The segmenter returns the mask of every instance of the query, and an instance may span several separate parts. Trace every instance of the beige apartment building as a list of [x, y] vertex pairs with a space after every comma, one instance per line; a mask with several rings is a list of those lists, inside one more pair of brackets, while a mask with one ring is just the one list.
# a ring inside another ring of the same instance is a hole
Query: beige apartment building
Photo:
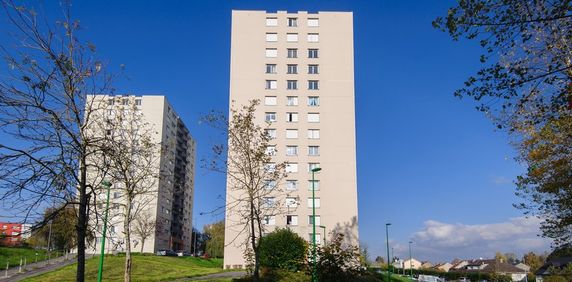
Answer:
[[[275, 156], [276, 162], [288, 162], [288, 176], [281, 184], [287, 193], [284, 205], [287, 209], [285, 213], [265, 218], [265, 228], [268, 233], [278, 227], [287, 227], [311, 241], [312, 233], [312, 183], [315, 186], [316, 226], [316, 239], [320, 245], [334, 233], [343, 233], [350, 243], [358, 244], [355, 128], [353, 46], [353, 16], [351, 12], [290, 13], [282, 11], [271, 13], [263, 11], [232, 11], [232, 22], [230, 92], [230, 102], [236, 106], [249, 104], [249, 100], [258, 99], [262, 102], [258, 107], [257, 119], [273, 139], [271, 151]], [[241, 221], [227, 207], [226, 218], [224, 261], [225, 268], [240, 268], [245, 266], [242, 227], [236, 224]], [[227, 205], [237, 194], [227, 185]], [[319, 166], [323, 170], [316, 174], [316, 181], [312, 182], [310, 170]]]
[[[165, 97], [149, 95], [137, 96], [126, 95], [122, 96], [95, 95], [90, 98], [97, 101], [96, 108], [104, 113], [100, 115], [95, 115], [91, 118], [110, 119], [122, 114], [129, 116], [133, 109], [140, 118], [139, 124], [152, 133], [152, 143], [161, 144], [157, 152], [157, 161], [152, 163], [160, 177], [149, 180], [151, 188], [145, 188], [148, 192], [137, 198], [137, 202], [140, 206], [140, 216], [155, 224], [151, 235], [145, 240], [143, 252], [148, 253], [154, 253], [160, 250], [176, 250], [191, 251], [192, 222], [192, 214], [194, 195], [195, 152], [195, 143], [187, 128]], [[125, 250], [123, 227], [124, 218], [123, 213], [126, 202], [120, 183], [112, 183], [110, 197], [108, 224], [105, 246], [106, 253], [121, 252]], [[97, 253], [101, 251], [102, 225], [102, 218], [106, 196], [105, 190], [100, 189], [96, 196], [97, 214], [90, 214], [91, 225], [95, 228], [95, 242], [90, 243], [87, 253]], [[142, 241], [131, 226], [132, 251], [138, 253], [141, 249]], [[111, 134], [107, 129], [104, 134]]]

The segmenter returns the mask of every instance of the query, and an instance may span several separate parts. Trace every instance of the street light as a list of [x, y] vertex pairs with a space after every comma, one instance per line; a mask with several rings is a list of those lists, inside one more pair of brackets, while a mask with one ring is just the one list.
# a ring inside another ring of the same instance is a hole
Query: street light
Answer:
[[107, 227], [108, 211], [109, 205], [110, 191], [111, 183], [107, 181], [103, 180], [102, 184], [107, 190], [106, 207], [105, 207], [103, 232], [101, 244], [101, 252], [99, 264], [98, 275], [98, 282], [102, 281], [103, 268], [104, 256], [105, 247], [106, 231]]
[[318, 226], [323, 229], [324, 243], [324, 247], [327, 243], [326, 242], [326, 226], [322, 225]]
[[409, 242], [409, 249], [410, 265], [410, 275], [411, 279], [413, 277], [412, 270], [412, 259], [411, 244], [414, 242], [410, 241]]
[[389, 248], [388, 233], [388, 226], [392, 225], [390, 224], [392, 223], [387, 223], [385, 224], [386, 228], [386, 237], [387, 255], [388, 268], [387, 271], [388, 281], [391, 281], [390, 262]]
[[321, 171], [321, 167], [318, 167], [311, 169], [312, 175], [312, 217], [313, 233], [312, 237], [313, 245], [313, 257], [312, 276], [312, 280], [313, 282], [317, 282], [316, 271], [316, 228], [315, 201], [315, 173]]

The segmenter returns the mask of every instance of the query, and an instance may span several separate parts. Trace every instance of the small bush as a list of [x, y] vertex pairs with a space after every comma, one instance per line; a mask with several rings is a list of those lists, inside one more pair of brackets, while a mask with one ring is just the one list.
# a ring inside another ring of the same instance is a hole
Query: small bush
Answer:
[[323, 282], [330, 281], [354, 281], [365, 274], [365, 268], [361, 265], [359, 248], [355, 246], [344, 246], [342, 244], [344, 236], [343, 234], [337, 234], [331, 242], [327, 246], [319, 248], [318, 253], [317, 272], [318, 280]]
[[300, 237], [300, 236], [288, 229], [278, 229], [261, 238], [259, 247], [260, 265], [265, 267], [289, 270], [290, 271], [297, 271], [305, 268], [305, 260], [308, 247], [306, 241]]

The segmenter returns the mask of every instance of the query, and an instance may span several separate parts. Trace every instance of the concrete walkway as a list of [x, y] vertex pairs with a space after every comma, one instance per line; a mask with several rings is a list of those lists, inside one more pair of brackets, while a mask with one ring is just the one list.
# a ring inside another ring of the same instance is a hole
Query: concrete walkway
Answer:
[[212, 274], [201, 276], [190, 278], [183, 280], [176, 280], [179, 281], [201, 281], [208, 280], [225, 279], [236, 278], [240, 278], [246, 275], [246, 271], [233, 271], [231, 272], [224, 272]]
[[[9, 268], [7, 272], [5, 269], [0, 271], [0, 282], [11, 282], [23, 280], [23, 279], [39, 275], [65, 266], [76, 262], [76, 258], [75, 254], [69, 254], [68, 256], [64, 256], [52, 259], [48, 262], [49, 261], [43, 261], [36, 263], [27, 264], [26, 267], [22, 266], [22, 272], [19, 272], [21, 267], [15, 267]], [[91, 256], [87, 256], [87, 258]]]

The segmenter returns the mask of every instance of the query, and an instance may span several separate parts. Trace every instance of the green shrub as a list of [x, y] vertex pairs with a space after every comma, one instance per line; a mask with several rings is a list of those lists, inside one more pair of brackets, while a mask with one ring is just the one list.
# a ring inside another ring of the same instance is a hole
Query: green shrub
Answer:
[[278, 229], [261, 238], [259, 247], [260, 265], [265, 267], [289, 270], [290, 271], [297, 271], [305, 268], [305, 260], [308, 248], [307, 242], [297, 234], [288, 229]]
[[354, 281], [365, 274], [365, 269], [361, 264], [359, 247], [350, 245], [344, 246], [343, 243], [344, 234], [336, 234], [332, 241], [326, 246], [319, 248], [318, 253], [317, 271], [318, 281], [326, 282], [329, 281]]

